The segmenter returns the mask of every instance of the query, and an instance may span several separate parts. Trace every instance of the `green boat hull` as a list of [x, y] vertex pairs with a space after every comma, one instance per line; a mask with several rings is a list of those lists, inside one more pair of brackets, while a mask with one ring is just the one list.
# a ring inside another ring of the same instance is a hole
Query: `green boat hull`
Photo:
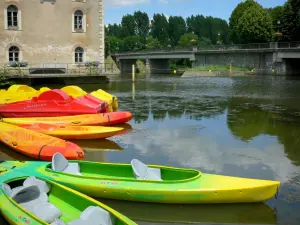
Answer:
[[252, 179], [233, 177], [202, 173], [197, 170], [186, 169], [149, 165], [149, 167], [156, 168], [161, 170], [162, 181], [144, 180], [139, 180], [135, 178], [132, 168], [130, 164], [104, 163], [81, 161], [68, 161], [78, 163], [80, 168], [81, 176], [59, 172], [51, 171], [51, 163], [47, 162], [25, 161], [27, 162], [6, 161], [0, 164], [1, 167], [14, 168], [13, 170], [34, 176], [52, 180], [90, 196], [103, 198], [123, 200], [147, 202], [190, 204], [223, 203], [239, 203], [262, 202], [273, 197], [277, 192], [281, 182], [276, 181]]
[[[137, 224], [118, 212], [103, 204], [83, 194], [62, 185], [54, 181], [50, 181], [41, 177], [35, 177], [51, 185], [50, 191], [48, 194], [48, 202], [57, 207], [62, 214], [59, 218], [66, 223], [80, 218], [81, 213], [89, 206], [97, 206], [109, 212], [115, 219], [115, 225], [124, 225], [128, 224], [133, 225]], [[49, 224], [35, 215], [11, 198], [2, 186], [3, 182], [11, 186], [9, 187], [21, 187], [25, 179], [29, 177], [29, 175], [25, 175], [27, 171], [13, 170], [16, 168], [5, 168], [0, 165], [0, 185], [1, 183], [0, 192], [0, 204], [1, 214], [9, 224], [14, 225], [26, 224], [35, 225], [47, 225]]]

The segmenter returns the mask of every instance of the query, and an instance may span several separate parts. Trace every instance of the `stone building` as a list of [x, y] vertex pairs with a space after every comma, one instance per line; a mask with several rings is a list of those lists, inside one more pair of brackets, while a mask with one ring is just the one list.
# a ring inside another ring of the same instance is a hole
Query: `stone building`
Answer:
[[83, 63], [86, 61], [95, 61], [104, 62], [104, 0], [0, 0], [0, 63], [5, 63], [17, 61], [27, 61], [29, 65], [53, 64], [55, 63], [72, 64]]

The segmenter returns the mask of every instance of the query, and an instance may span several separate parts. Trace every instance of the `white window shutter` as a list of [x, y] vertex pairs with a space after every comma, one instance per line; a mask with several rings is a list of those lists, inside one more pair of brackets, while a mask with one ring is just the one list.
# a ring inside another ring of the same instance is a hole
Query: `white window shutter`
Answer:
[[18, 30], [22, 30], [22, 11], [20, 10], [18, 10]]
[[84, 14], [83, 16], [83, 20], [82, 23], [83, 21], [82, 27], [83, 25], [83, 31], [86, 32], [86, 23], [87, 25], [86, 20], [86, 14]]
[[8, 28], [7, 14], [7, 8], [4, 8], [4, 27], [6, 31]]
[[74, 25], [75, 21], [74, 20], [74, 13], [72, 13], [72, 32], [75, 32]]

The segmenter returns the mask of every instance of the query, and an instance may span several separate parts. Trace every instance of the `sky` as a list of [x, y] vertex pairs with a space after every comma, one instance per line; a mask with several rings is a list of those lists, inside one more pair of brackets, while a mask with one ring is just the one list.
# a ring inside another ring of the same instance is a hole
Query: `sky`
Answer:
[[[217, 17], [225, 19], [227, 22], [231, 14], [231, 13], [238, 3], [242, 2], [242, 0], [105, 0], [105, 24], [112, 23], [120, 23], [123, 15], [129, 14], [133, 14], [135, 11], [139, 10], [143, 12], [147, 12], [150, 19], [151, 19], [154, 13], [163, 13], [168, 16], [182, 16], [185, 18], [191, 15], [202, 14], [205, 16], [210, 16]], [[266, 8], [273, 7], [279, 5], [283, 5], [286, 0], [257, 0], [257, 2]]]

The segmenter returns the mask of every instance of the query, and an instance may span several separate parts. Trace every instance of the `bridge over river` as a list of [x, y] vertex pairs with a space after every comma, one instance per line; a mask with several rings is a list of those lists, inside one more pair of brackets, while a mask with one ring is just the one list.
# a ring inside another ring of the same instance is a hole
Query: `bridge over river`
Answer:
[[119, 53], [112, 55], [122, 73], [129, 73], [132, 69], [132, 64], [135, 64], [138, 59], [145, 61], [147, 70], [151, 73], [157, 74], [170, 72], [169, 61], [171, 59], [187, 59], [191, 61], [193, 67], [212, 65], [228, 65], [253, 68], [256, 73], [267, 74], [275, 73], [281, 75], [291, 75], [300, 74], [300, 42], [271, 42], [265, 43], [239, 45], [219, 45], [202, 48], [175, 49], [171, 48], [167, 49], [151, 50], [132, 52]]

